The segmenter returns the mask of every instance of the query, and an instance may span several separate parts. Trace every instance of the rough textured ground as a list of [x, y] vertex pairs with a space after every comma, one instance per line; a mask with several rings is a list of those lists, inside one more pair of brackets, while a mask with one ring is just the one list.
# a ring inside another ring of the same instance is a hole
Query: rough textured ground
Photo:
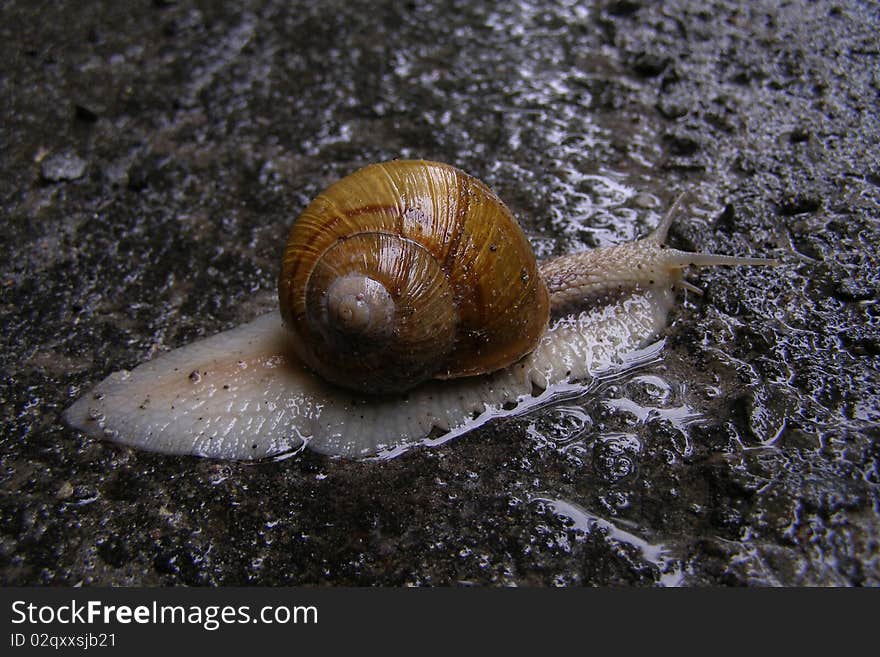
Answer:
[[[880, 389], [880, 253], [880, 120], [880, 12], [872, 2], [453, 2], [271, 2], [43, 3], [21, 0], [0, 8], [0, 236], [0, 341], [0, 581], [4, 584], [501, 584], [880, 585]], [[677, 225], [670, 239], [677, 247], [780, 257], [779, 269], [704, 272], [696, 280], [706, 295], [682, 299], [656, 361], [529, 416], [499, 422], [438, 448], [417, 449], [389, 462], [340, 462], [306, 453], [281, 462], [247, 465], [140, 453], [87, 439], [62, 425], [58, 414], [77, 396], [111, 372], [244, 320], [271, 306], [282, 235], [307, 200], [332, 180], [366, 163], [395, 157], [424, 157], [454, 163], [488, 182], [520, 217], [541, 256], [627, 240], [647, 230], [679, 191], [691, 191], [692, 219]]]

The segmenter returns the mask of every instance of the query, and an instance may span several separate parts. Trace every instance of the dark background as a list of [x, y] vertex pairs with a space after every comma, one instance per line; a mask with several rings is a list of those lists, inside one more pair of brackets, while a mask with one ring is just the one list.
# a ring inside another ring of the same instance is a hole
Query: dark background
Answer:
[[[874, 2], [272, 2], [21, 2], [0, 8], [0, 287], [0, 583], [53, 585], [422, 584], [568, 585], [584, 584], [876, 585], [880, 583], [878, 465], [880, 337], [878, 306], [880, 11]], [[779, 257], [781, 268], [706, 271], [693, 278], [706, 295], [682, 297], [658, 360], [556, 405], [491, 425], [440, 447], [417, 449], [389, 462], [344, 462], [306, 453], [284, 461], [251, 465], [146, 454], [85, 438], [60, 422], [60, 411], [103, 377], [162, 351], [246, 321], [273, 305], [277, 263], [289, 225], [308, 200], [331, 181], [367, 163], [398, 157], [422, 157], [450, 162], [483, 179], [512, 207], [541, 256], [625, 241], [648, 231], [679, 192], [692, 193], [691, 219], [677, 223], [669, 241], [678, 248]]]

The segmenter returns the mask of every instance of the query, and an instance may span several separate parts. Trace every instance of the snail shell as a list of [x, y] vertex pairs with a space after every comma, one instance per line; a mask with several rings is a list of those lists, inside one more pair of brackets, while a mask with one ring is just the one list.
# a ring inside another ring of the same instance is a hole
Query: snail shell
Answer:
[[406, 390], [430, 378], [455, 378], [495, 371], [513, 363], [534, 349], [549, 320], [549, 298], [528, 240], [507, 207], [485, 184], [449, 165], [424, 161], [394, 161], [368, 166], [335, 183], [313, 200], [293, 225], [284, 254], [279, 280], [279, 300], [283, 320], [294, 336], [293, 344], [299, 358], [327, 381], [360, 391], [391, 392]]

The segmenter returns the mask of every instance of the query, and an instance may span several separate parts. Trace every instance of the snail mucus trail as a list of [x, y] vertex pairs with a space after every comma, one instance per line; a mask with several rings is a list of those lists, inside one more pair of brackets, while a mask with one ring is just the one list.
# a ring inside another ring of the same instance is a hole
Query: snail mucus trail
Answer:
[[652, 234], [634, 242], [567, 255], [538, 264], [523, 233], [503, 203], [485, 185], [450, 165], [424, 161], [395, 161], [368, 166], [332, 185], [311, 203], [293, 225], [279, 276], [280, 309], [238, 327], [169, 352], [128, 371], [114, 372], [64, 412], [67, 423], [90, 435], [152, 451], [228, 459], [258, 459], [289, 454], [305, 446], [324, 454], [356, 458], [394, 454], [429, 440], [436, 443], [467, 431], [494, 416], [509, 413], [569, 381], [588, 379], [649, 343], [664, 327], [678, 287], [697, 290], [682, 278], [688, 266], [774, 264], [772, 260], [686, 252], [664, 247], [666, 233], [678, 210], [675, 206]]

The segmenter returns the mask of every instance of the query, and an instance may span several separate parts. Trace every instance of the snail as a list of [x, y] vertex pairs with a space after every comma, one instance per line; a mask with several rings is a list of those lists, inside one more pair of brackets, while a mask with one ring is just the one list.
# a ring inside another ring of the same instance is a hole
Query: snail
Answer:
[[633, 242], [566, 255], [538, 263], [524, 234], [503, 202], [483, 183], [450, 165], [418, 160], [372, 164], [331, 185], [310, 203], [291, 228], [278, 279], [280, 308], [249, 323], [174, 350], [129, 370], [113, 373], [64, 412], [67, 423], [87, 434], [152, 451], [230, 459], [258, 459], [292, 453], [305, 446], [326, 454], [357, 458], [398, 453], [415, 444], [447, 440], [494, 416], [516, 411], [568, 381], [582, 380], [615, 365], [653, 339], [664, 326], [678, 287], [700, 291], [682, 278], [688, 266], [775, 264], [768, 259], [684, 252], [664, 246], [667, 230], [678, 212], [678, 201], [649, 236]]

